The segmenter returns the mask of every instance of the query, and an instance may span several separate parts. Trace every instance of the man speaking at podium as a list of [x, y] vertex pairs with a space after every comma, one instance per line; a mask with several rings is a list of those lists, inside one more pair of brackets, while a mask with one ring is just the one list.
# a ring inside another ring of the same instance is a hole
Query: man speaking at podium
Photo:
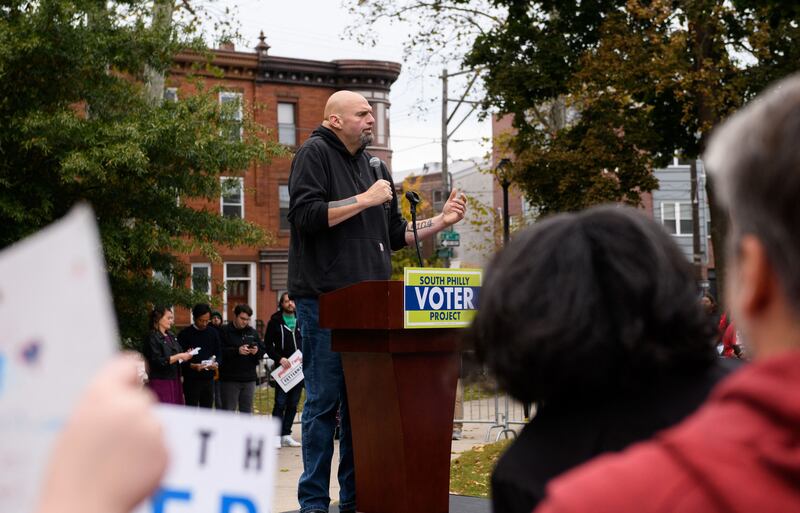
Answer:
[[[299, 149], [292, 162], [289, 182], [291, 238], [289, 253], [289, 292], [296, 301], [297, 315], [302, 323], [304, 346], [304, 370], [306, 398], [302, 416], [302, 445], [304, 471], [300, 478], [298, 492], [301, 513], [327, 512], [330, 501], [329, 485], [337, 405], [341, 413], [340, 459], [338, 473], [340, 488], [340, 512], [355, 512], [356, 506], [353, 450], [343, 370], [340, 355], [331, 351], [331, 331], [319, 327], [318, 295], [365, 280], [388, 280], [391, 274], [391, 252], [414, 242], [412, 228], [400, 215], [391, 177], [384, 165], [364, 150], [372, 142], [375, 119], [370, 105], [362, 95], [348, 91], [340, 91], [333, 94], [326, 103], [323, 122]], [[466, 210], [466, 198], [453, 189], [439, 216], [416, 222], [419, 239], [429, 237], [462, 220]]]

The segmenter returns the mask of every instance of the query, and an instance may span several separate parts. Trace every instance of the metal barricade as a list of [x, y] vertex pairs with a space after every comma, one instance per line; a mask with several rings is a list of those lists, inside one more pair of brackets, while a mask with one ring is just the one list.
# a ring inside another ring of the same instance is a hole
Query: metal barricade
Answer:
[[507, 438], [511, 436], [516, 437], [517, 433], [513, 426], [524, 426], [535, 413], [535, 408], [532, 404], [526, 417], [524, 405], [499, 392], [496, 386], [477, 383], [473, 383], [464, 387], [462, 413], [461, 418], [454, 419], [454, 424], [488, 424], [484, 441], [488, 442], [496, 430], [495, 442], [503, 436]]

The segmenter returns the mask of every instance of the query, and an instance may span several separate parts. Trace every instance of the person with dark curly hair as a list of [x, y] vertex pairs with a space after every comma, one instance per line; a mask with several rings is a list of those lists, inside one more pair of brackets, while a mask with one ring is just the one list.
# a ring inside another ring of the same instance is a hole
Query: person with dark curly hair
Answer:
[[631, 208], [604, 206], [573, 214], [563, 214], [548, 218], [516, 236], [513, 242], [495, 257], [486, 273], [479, 312], [466, 337], [502, 388], [519, 401], [538, 403], [537, 414], [499, 461], [492, 477], [493, 511], [507, 513], [529, 513], [544, 496], [546, 483], [561, 473], [604, 452], [617, 451], [683, 419], [703, 402], [713, 385], [726, 374], [715, 355], [712, 323], [701, 307], [688, 261], [663, 228]]

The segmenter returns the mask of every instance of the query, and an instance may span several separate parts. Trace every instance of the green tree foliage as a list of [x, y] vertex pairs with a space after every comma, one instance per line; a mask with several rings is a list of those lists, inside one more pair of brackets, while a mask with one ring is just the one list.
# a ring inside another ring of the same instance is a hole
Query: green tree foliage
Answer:
[[[475, 0], [388, 1], [355, 2], [373, 10], [364, 14], [367, 22], [382, 16], [434, 18], [445, 12], [461, 13], [479, 26], [464, 65], [481, 69], [486, 96], [484, 107], [513, 117], [515, 132], [505, 147], [517, 156], [514, 179], [543, 213], [577, 209], [597, 202], [616, 201], [638, 203], [640, 193], [657, 186], [650, 173], [653, 166], [662, 165], [677, 152], [690, 159], [701, 155], [708, 135], [715, 125], [774, 80], [796, 71], [800, 65], [800, 6], [796, 2], [762, 0], [490, 0], [492, 11], [499, 21], [483, 26], [486, 17], [464, 14], [486, 2]], [[723, 248], [727, 217], [717, 207], [713, 189], [709, 187], [714, 247]], [[716, 251], [717, 275], [722, 276], [724, 251]], [[553, 105], [563, 105], [562, 115], [552, 119]], [[462, 20], [458, 27], [470, 26]]]
[[[572, 175], [592, 170], [578, 171], [581, 162], [591, 164], [595, 177], [582, 183], [595, 184], [600, 176], [613, 172], [619, 179], [619, 192], [630, 201], [638, 190], [648, 190], [655, 185], [646, 177], [650, 166], [661, 164], [677, 152], [691, 159], [701, 155], [708, 135], [716, 124], [774, 80], [798, 69], [800, 62], [800, 5], [777, 1], [669, 0], [562, 0], [536, 1], [498, 0], [494, 4], [509, 8], [505, 22], [477, 39], [466, 61], [472, 66], [485, 66], [486, 103], [514, 116], [514, 125], [518, 132], [510, 147], [521, 155], [532, 152], [532, 158], [523, 157], [517, 166], [518, 179], [530, 197], [546, 210], [571, 209]], [[541, 125], [535, 113], [542, 103], [559, 97], [575, 107], [577, 121], [547, 135], [542, 145]], [[712, 212], [712, 236], [715, 248], [725, 248], [726, 215], [720, 211], [711, 186], [708, 191]], [[715, 253], [718, 276], [724, 275], [724, 250]], [[564, 166], [565, 148], [577, 167]], [[611, 199], [601, 193], [597, 200]]]
[[[245, 122], [242, 139], [223, 136], [231, 115], [218, 105], [214, 92], [201, 88], [197, 95], [174, 102], [149, 102], [142, 79], [145, 69], [165, 71], [177, 49], [186, 47], [175, 29], [169, 36], [147, 29], [147, 6], [137, 0], [122, 2], [98, 2], [83, 0], [10, 0], [0, 10], [0, 141], [0, 248], [13, 243], [62, 216], [77, 202], [89, 202], [96, 212], [122, 337], [138, 341], [144, 329], [149, 304], [187, 305], [209, 298], [189, 290], [186, 266], [173, 255], [199, 249], [211, 259], [218, 258], [215, 246], [268, 244], [270, 237], [251, 223], [219, 216], [218, 206], [222, 176], [242, 175], [252, 164], [276, 155], [277, 147], [263, 142], [252, 123]], [[153, 273], [172, 277], [174, 287], [153, 278]], [[191, 207], [208, 201], [208, 209]]]

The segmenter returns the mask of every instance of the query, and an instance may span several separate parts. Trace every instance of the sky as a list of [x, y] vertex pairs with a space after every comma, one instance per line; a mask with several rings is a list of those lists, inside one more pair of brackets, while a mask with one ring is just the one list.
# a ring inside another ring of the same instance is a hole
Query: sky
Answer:
[[[237, 51], [255, 48], [259, 32], [263, 30], [270, 48], [270, 55], [328, 61], [338, 59], [365, 59], [394, 61], [403, 64], [403, 70], [391, 89], [390, 102], [391, 146], [393, 150], [393, 169], [398, 171], [421, 167], [428, 162], [439, 162], [441, 158], [441, 81], [442, 63], [434, 63], [424, 70], [413, 69], [403, 61], [403, 43], [408, 36], [408, 27], [386, 25], [378, 28], [382, 35], [376, 47], [365, 47], [344, 36], [345, 29], [355, 21], [342, 4], [342, 0], [221, 0], [207, 8], [212, 16], [222, 17], [226, 6], [236, 9], [240, 23], [239, 30], [245, 41], [237, 41]], [[479, 121], [474, 113], [453, 135], [448, 146], [448, 153], [451, 160], [484, 156], [490, 149], [491, 126], [489, 120]], [[450, 79], [449, 97], [460, 97], [466, 82], [466, 76]], [[469, 109], [463, 105], [454, 119], [453, 127]], [[450, 73], [459, 70], [458, 63], [452, 62], [447, 65]], [[428, 106], [427, 111], [421, 111], [419, 105]]]

